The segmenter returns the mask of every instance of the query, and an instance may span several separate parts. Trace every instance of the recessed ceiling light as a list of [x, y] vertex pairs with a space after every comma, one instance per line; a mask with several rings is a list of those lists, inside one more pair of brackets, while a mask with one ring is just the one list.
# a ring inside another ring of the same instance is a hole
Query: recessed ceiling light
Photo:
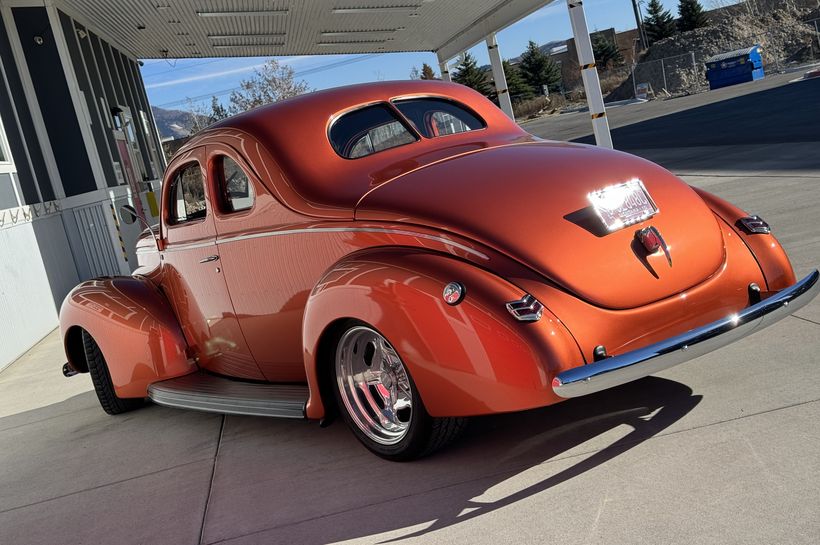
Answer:
[[217, 40], [224, 39], [247, 38], [274, 37], [283, 37], [287, 34], [284, 32], [275, 32], [271, 33], [262, 33], [240, 34], [209, 34], [208, 38]]
[[333, 31], [327, 31], [321, 32], [321, 36], [325, 37], [342, 36], [353, 35], [380, 34], [390, 33], [405, 29], [402, 27], [396, 27], [398, 28], [386, 29], [364, 30], [355, 30]]
[[286, 15], [289, 11], [288, 9], [269, 9], [265, 10], [222, 11], [197, 11], [197, 15], [200, 17], [223, 17], [256, 16]]
[[417, 5], [392, 6], [361, 6], [357, 7], [353, 6], [349, 7], [340, 7], [332, 8], [331, 12], [335, 14], [355, 14], [368, 13], [391, 12], [413, 12], [420, 8], [420, 5], [416, 4]]
[[316, 43], [317, 46], [326, 47], [350, 45], [378, 44], [386, 42], [383, 39], [381, 40], [367, 40], [345, 41], [321, 41]]
[[213, 44], [211, 47], [214, 49], [233, 49], [238, 48], [261, 47], [281, 47], [285, 45], [284, 43], [244, 43], [240, 44]]

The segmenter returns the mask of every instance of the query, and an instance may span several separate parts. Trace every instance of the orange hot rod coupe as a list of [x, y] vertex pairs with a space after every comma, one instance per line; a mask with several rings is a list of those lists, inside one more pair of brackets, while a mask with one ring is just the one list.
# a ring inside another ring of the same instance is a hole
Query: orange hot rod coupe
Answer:
[[[65, 375], [89, 371], [103, 410], [114, 415], [141, 406], [146, 397], [161, 405], [225, 413], [328, 420], [340, 413], [360, 442], [387, 459], [407, 460], [429, 453], [457, 435], [468, 416], [531, 409], [629, 382], [714, 350], [773, 323], [807, 304], [820, 290], [817, 270], [798, 282], [789, 261], [765, 221], [684, 182], [653, 163], [617, 151], [534, 138], [483, 97], [462, 85], [420, 81], [366, 84], [307, 94], [236, 116], [197, 134], [170, 162], [162, 189], [160, 224], [143, 232], [137, 243], [139, 267], [131, 277], [106, 277], [82, 283], [65, 298], [60, 317], [67, 359]], [[121, 216], [130, 223], [138, 217], [126, 206]]]

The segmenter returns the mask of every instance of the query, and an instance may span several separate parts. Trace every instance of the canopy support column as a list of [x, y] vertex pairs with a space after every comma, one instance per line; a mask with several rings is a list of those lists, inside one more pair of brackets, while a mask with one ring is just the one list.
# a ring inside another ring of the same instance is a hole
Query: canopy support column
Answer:
[[568, 9], [584, 87], [597, 146], [613, 148], [608, 122], [591, 42], [586, 21], [582, 0], [567, 0]]
[[447, 59], [442, 58], [442, 56], [437, 53], [438, 62], [442, 81], [452, 82], [450, 75], [448, 67]]
[[515, 119], [502, 62], [496, 39], [496, 34], [492, 33], [486, 39], [487, 48], [491, 63], [494, 82], [501, 110], [509, 117], [514, 120]]

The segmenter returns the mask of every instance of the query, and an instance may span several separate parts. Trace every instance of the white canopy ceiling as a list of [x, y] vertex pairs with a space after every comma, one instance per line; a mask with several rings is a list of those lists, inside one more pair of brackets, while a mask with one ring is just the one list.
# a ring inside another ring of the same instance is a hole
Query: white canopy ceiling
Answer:
[[554, 0], [185, 0], [60, 0], [68, 10], [140, 58], [172, 58], [299, 55], [417, 51], [434, 51], [447, 60], [482, 41], [489, 33], [503, 29]]

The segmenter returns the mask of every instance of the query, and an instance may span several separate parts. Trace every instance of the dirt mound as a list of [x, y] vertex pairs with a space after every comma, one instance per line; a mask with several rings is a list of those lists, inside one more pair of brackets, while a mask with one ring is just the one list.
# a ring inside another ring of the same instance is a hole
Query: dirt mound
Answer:
[[[705, 83], [703, 60], [714, 55], [756, 45], [762, 46], [764, 65], [767, 70], [781, 70], [786, 64], [804, 62], [818, 55], [814, 29], [804, 22], [810, 10], [798, 10], [787, 5], [777, 9], [770, 10], [754, 15], [742, 9], [731, 10], [720, 17], [714, 18], [709, 26], [675, 35], [655, 43], [640, 57], [639, 64], [694, 53], [696, 65], [695, 70], [691, 70], [691, 60], [671, 60], [672, 79], [679, 83], [675, 89], [669, 89], [674, 95], [700, 91]], [[632, 97], [634, 93], [631, 77], [607, 96], [607, 101], [619, 100]], [[661, 91], [662, 86], [654, 85], [653, 89], [656, 93]], [[680, 65], [680, 74], [676, 74], [676, 63]], [[666, 67], [668, 80], [670, 78], [670, 68]], [[649, 63], [642, 67], [651, 67]]]
[[693, 51], [698, 62], [717, 54], [758, 44], [763, 47], [764, 63], [784, 63], [804, 61], [811, 58], [814, 33], [813, 29], [801, 20], [806, 11], [795, 10], [789, 7], [783, 7], [757, 16], [741, 13], [734, 17], [724, 17], [716, 20], [709, 26], [673, 36], [653, 44], [641, 59], [641, 62], [659, 59]]

